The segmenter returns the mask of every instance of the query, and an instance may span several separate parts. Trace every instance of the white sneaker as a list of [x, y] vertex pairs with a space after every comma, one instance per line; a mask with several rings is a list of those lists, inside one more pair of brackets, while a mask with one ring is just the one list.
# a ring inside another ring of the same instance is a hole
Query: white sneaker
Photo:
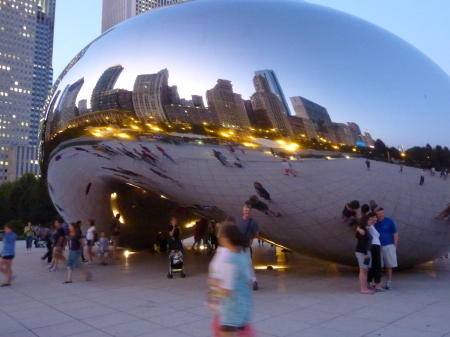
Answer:
[[52, 268], [48, 271], [50, 272], [54, 272], [58, 271], [58, 268], [54, 267], [55, 268]]
[[391, 290], [392, 289], [391, 282], [392, 281], [387, 281], [386, 284], [386, 288], [387, 290]]
[[90, 261], [85, 262], [86, 265], [92, 265], [93, 264], [92, 261], [88, 260]]

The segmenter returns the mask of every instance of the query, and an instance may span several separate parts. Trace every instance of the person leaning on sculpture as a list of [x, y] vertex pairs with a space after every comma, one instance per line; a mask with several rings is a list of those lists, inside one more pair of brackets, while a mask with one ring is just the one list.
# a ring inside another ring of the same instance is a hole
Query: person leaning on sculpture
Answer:
[[[380, 235], [379, 239], [381, 244], [381, 257], [383, 265], [386, 271], [387, 282], [385, 288], [389, 290], [392, 289], [392, 269], [398, 266], [397, 257], [396, 251], [397, 251], [399, 237], [397, 229], [394, 221], [390, 218], [384, 216], [384, 208], [380, 207], [376, 207], [374, 211], [377, 217], [377, 222], [374, 226]], [[360, 229], [357, 229], [360, 234], [363, 234]]]
[[344, 222], [350, 222], [349, 225], [352, 225], [357, 223], [358, 219], [357, 215], [357, 211], [360, 207], [360, 204], [358, 200], [353, 200], [345, 205], [341, 217]]
[[446, 207], [440, 214], [435, 217], [435, 219], [442, 219], [448, 217], [450, 214], [450, 204], [449, 202], [446, 206]]

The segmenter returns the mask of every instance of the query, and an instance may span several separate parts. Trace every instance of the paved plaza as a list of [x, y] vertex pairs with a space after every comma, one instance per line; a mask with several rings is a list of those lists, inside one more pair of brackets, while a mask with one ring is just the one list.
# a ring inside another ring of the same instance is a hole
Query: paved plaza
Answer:
[[[169, 337], [210, 336], [211, 314], [207, 312], [204, 304], [208, 263], [211, 257], [206, 254], [194, 254], [189, 249], [185, 255], [187, 278], [181, 279], [177, 273], [172, 280], [167, 279], [167, 255], [144, 252], [135, 253], [104, 266], [96, 264], [86, 267], [95, 274], [92, 282], [84, 282], [81, 273], [75, 273], [73, 284], [62, 284], [66, 276], [65, 267], [56, 272], [49, 273], [39, 259], [46, 249], [34, 249], [32, 254], [25, 254], [25, 242], [18, 241], [17, 246], [17, 257], [14, 261], [14, 270], [17, 277], [12, 286], [0, 289], [0, 336], [17, 337], [39, 336], [50, 337], [75, 336], [79, 337], [134, 336], [165, 336]], [[258, 336], [346, 337], [367, 336], [392, 336], [425, 337], [450, 336], [450, 259], [442, 258], [410, 269], [394, 272], [393, 290], [373, 295], [359, 295], [357, 269], [314, 259], [293, 253], [284, 253], [279, 249], [272, 248], [266, 243], [262, 248], [254, 244], [254, 257], [260, 289], [254, 292], [254, 311], [253, 320], [259, 332]], [[265, 268], [269, 265], [274, 266], [272, 270]], [[444, 221], [443, 226], [450, 225]]]

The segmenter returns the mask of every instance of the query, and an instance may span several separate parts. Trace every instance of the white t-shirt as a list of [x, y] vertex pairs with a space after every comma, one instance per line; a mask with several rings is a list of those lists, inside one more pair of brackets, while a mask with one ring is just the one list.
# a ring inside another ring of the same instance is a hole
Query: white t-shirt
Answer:
[[216, 251], [214, 256], [209, 265], [209, 276], [210, 278], [219, 279], [221, 278], [223, 267], [223, 261], [225, 261], [227, 257], [231, 252], [230, 250], [221, 246], [219, 246]]
[[291, 165], [290, 163], [286, 161], [287, 162], [282, 162], [282, 165], [284, 169], [291, 169]]
[[89, 227], [87, 231], [86, 238], [88, 240], [93, 240], [94, 238], [94, 233], [96, 230], [95, 226], [90, 226], [92, 227]]
[[368, 227], [367, 228], [367, 229], [372, 236], [373, 237], [372, 244], [373, 245], [381, 245], [379, 238], [380, 234], [379, 233], [375, 228], [373, 225]]

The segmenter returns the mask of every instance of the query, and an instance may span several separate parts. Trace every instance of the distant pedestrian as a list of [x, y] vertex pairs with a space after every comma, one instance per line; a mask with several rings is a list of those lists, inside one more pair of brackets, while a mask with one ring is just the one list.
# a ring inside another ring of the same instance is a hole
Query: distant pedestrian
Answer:
[[99, 255], [101, 259], [101, 263], [99, 263], [103, 266], [105, 266], [107, 265], [106, 260], [108, 256], [109, 242], [109, 240], [106, 235], [106, 232], [102, 231], [100, 234], [99, 243], [98, 241], [99, 249]]
[[275, 158], [276, 154], [273, 148], [270, 148], [271, 155], [272, 154]]
[[430, 170], [430, 174], [431, 176], [435, 176], [435, 169], [433, 166]]
[[12, 261], [15, 255], [15, 244], [17, 236], [13, 229], [11, 225], [7, 224], [4, 225], [4, 229], [3, 246], [0, 263], [0, 271], [6, 275], [6, 280], [0, 287], [6, 287], [11, 285], [12, 277]]
[[122, 226], [121, 222], [120, 221], [121, 214], [118, 213], [112, 221], [111, 223], [110, 230], [110, 236], [113, 246], [112, 252], [111, 256], [113, 260], [119, 260], [117, 249], [119, 241], [120, 234]]
[[26, 241], [26, 250], [27, 248], [26, 254], [31, 254], [31, 250], [34, 236], [35, 234], [35, 230], [31, 222], [28, 222], [24, 229], [24, 233]]
[[424, 184], [425, 170], [422, 170], [421, 174], [420, 181], [419, 185], [423, 185]]
[[292, 174], [295, 178], [296, 176], [296, 175], [293, 170], [292, 167], [291, 163], [289, 162], [285, 159], [282, 160], [282, 165], [285, 171], [285, 173], [283, 174], [287, 175]]
[[400, 168], [399, 172], [402, 173], [403, 173], [403, 163], [400, 163]]
[[160, 152], [161, 152], [163, 156], [169, 159], [174, 163], [176, 163], [172, 157], [168, 155], [166, 151], [161, 147], [157, 145], [155, 145]]
[[371, 163], [368, 158], [365, 162], [367, 167], [367, 171], [368, 169], [370, 171], [371, 170], [370, 167]]
[[66, 238], [64, 229], [62, 228], [62, 224], [63, 220], [59, 219], [60, 220], [55, 220], [55, 230], [53, 234], [54, 241], [53, 248], [53, 256], [51, 265], [49, 266], [49, 270], [50, 272], [54, 272], [58, 271], [58, 264], [61, 259], [65, 263], [66, 259], [62, 252], [64, 247], [66, 243]]
[[242, 153], [242, 154], [246, 154], [245, 153], [244, 149], [242, 145], [240, 145], [238, 146]]
[[80, 271], [84, 274], [86, 282], [92, 280], [92, 273], [81, 268], [80, 267], [81, 251], [83, 248], [81, 229], [79, 227], [76, 223], [71, 223], [68, 225], [69, 231], [69, 256], [67, 262], [67, 279], [62, 283], [64, 284], [73, 283], [72, 278], [74, 268], [80, 268]]
[[92, 264], [93, 254], [92, 248], [94, 245], [98, 236], [93, 218], [87, 221], [89, 227], [87, 231], [86, 238], [87, 251], [88, 255], [88, 259], [85, 264]]

